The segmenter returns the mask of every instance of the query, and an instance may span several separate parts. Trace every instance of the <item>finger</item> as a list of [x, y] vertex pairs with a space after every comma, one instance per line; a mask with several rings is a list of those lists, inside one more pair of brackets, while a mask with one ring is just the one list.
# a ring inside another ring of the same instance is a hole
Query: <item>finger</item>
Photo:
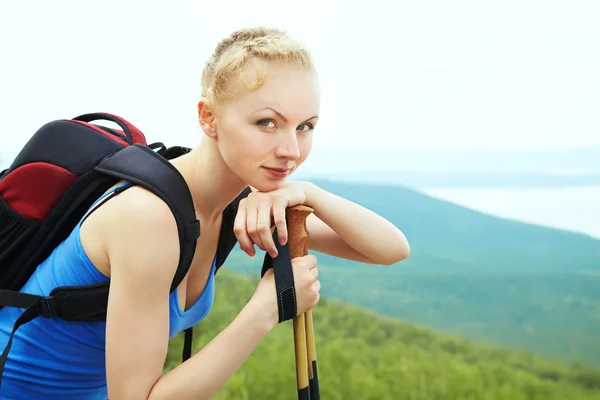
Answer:
[[258, 232], [257, 223], [257, 211], [255, 206], [251, 206], [246, 209], [246, 229], [249, 236], [253, 243], [257, 245], [261, 250], [265, 250], [265, 248]]
[[310, 306], [311, 309], [315, 307], [318, 303], [320, 299], [320, 294], [321, 284], [319, 280], [316, 280], [311, 286], [311, 290], [313, 291], [314, 297], [313, 301]]
[[234, 221], [234, 225], [233, 230], [242, 250], [246, 252], [250, 256], [255, 256], [255, 250], [252, 242], [250, 238], [247, 233], [246, 220], [246, 208], [239, 208]]
[[315, 282], [318, 278], [319, 274], [319, 270], [318, 268], [314, 268], [310, 270], [313, 275], [314, 278], [313, 279]]
[[274, 221], [277, 231], [277, 236], [278, 240], [281, 245], [285, 245], [288, 239], [287, 230], [286, 214], [285, 203], [277, 201], [273, 206], [273, 215]]
[[318, 280], [316, 280], [313, 284], [313, 288], [317, 294], [318, 292], [319, 294], [321, 287], [321, 282]]
[[271, 205], [268, 201], [261, 204], [258, 212], [257, 223], [257, 227], [258, 233], [265, 247], [265, 251], [267, 251], [274, 259], [278, 253], [272, 236], [270, 227], [271, 217]]
[[305, 256], [307, 264], [309, 269], [316, 269], [318, 264], [316, 256], [313, 254], [309, 254]]
[[307, 284], [311, 284], [315, 282], [318, 278], [319, 273], [317, 268], [313, 268], [315, 269], [308, 269], [310, 270], [306, 271], [305, 280]]

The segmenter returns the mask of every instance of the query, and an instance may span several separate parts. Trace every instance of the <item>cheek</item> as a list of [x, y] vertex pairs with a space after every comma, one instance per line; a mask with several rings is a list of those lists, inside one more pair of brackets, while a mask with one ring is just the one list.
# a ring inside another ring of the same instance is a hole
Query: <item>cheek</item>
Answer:
[[229, 167], [237, 173], [243, 175], [245, 170], [255, 167], [256, 162], [261, 160], [261, 156], [268, 148], [268, 144], [260, 141], [260, 135], [256, 133], [256, 128], [247, 123], [239, 123], [235, 124], [224, 124], [219, 128], [218, 146], [224, 160]]

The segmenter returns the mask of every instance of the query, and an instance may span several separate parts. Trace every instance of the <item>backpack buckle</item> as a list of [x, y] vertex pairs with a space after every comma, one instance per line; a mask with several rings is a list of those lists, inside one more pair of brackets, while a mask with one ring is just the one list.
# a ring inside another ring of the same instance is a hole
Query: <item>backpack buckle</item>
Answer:
[[36, 304], [39, 315], [45, 318], [50, 318], [56, 316], [56, 305], [54, 297], [50, 296], [41, 296]]

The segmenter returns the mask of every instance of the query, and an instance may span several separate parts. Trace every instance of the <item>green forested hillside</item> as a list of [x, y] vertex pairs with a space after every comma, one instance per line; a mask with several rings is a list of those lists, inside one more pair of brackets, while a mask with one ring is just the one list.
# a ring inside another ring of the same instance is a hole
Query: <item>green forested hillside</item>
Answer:
[[[574, 361], [600, 367], [600, 274], [566, 273], [551, 273], [469, 272], [453, 269], [446, 271], [416, 270], [399, 266], [385, 267], [368, 265], [362, 267], [349, 264], [329, 264], [325, 261], [320, 261], [320, 277], [323, 294], [374, 310], [379, 313], [400, 318], [440, 330], [494, 343], [506, 347], [533, 351], [552, 359]], [[261, 258], [251, 259], [244, 254], [236, 252], [227, 263], [227, 268], [245, 274], [260, 270]]]
[[[421, 194], [399, 186], [367, 185], [346, 183], [316, 182], [322, 187], [374, 210], [389, 219], [405, 233], [411, 245], [411, 255], [408, 260], [390, 267], [365, 265], [318, 254], [324, 295], [372, 309], [380, 313], [427, 325], [437, 329], [491, 342], [504, 346], [535, 351], [548, 357], [600, 366], [600, 241], [579, 234], [497, 218]], [[228, 269], [245, 274], [261, 271], [262, 251], [252, 258], [236, 250], [225, 263]]]
[[[600, 372], [580, 367], [568, 367], [525, 353], [504, 350], [418, 327], [396, 320], [376, 315], [372, 312], [323, 297], [314, 311], [315, 329], [321, 391], [321, 398], [331, 400], [364, 399], [456, 400], [460, 399], [483, 400], [567, 400], [600, 398]], [[267, 337], [215, 399], [296, 399], [296, 391], [292, 323], [288, 321], [279, 325]], [[217, 276], [217, 287], [214, 310], [195, 330], [194, 354], [231, 322], [250, 298], [256, 286], [250, 279], [222, 270]], [[171, 341], [165, 371], [180, 364], [183, 336], [179, 335]]]

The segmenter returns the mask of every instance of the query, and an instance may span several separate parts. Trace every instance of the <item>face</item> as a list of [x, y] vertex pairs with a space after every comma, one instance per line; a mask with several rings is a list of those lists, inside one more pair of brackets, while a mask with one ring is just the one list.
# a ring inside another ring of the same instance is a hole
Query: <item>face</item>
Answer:
[[238, 95], [222, 106], [214, 109], [214, 120], [201, 124], [207, 134], [215, 139], [223, 160], [234, 173], [245, 183], [262, 191], [270, 191], [282, 186], [287, 178], [305, 161], [311, 150], [313, 138], [313, 130], [317, 124], [320, 104], [320, 100], [317, 77], [314, 73], [297, 68], [268, 65], [265, 70], [265, 75], [262, 85], [255, 89], [241, 88]]

